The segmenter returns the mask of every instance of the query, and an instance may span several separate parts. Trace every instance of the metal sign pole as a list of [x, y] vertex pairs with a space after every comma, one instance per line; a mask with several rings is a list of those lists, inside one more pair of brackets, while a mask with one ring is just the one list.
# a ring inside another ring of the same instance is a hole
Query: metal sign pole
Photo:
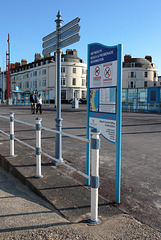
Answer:
[[117, 82], [117, 131], [116, 136], [117, 140], [116, 141], [116, 183], [115, 192], [116, 190], [115, 197], [115, 201], [118, 205], [120, 202], [121, 182], [121, 125], [122, 101], [122, 44], [118, 44], [118, 66], [117, 71], [118, 69], [117, 77], [118, 75]]
[[[56, 101], [57, 111], [56, 126], [56, 130], [60, 132], [61, 132], [62, 125], [61, 110], [61, 48], [65, 47], [79, 41], [80, 39], [79, 31], [81, 26], [77, 23], [80, 21], [80, 18], [78, 17], [74, 19], [73, 20], [62, 27], [62, 23], [63, 21], [61, 18], [61, 14], [59, 9], [57, 16], [57, 19], [55, 20], [56, 24], [56, 31], [53, 32], [49, 34], [42, 39], [43, 41], [43, 55], [56, 51], [56, 80], [56, 87], [55, 85], [56, 93]], [[56, 136], [55, 152], [55, 156], [59, 161], [60, 163], [63, 162], [62, 153], [62, 135], [57, 133]], [[54, 165], [55, 164], [57, 163], [53, 161]]]
[[[61, 132], [62, 126], [62, 121], [63, 119], [61, 117], [61, 56], [60, 39], [60, 30], [63, 20], [61, 19], [61, 15], [60, 11], [58, 11], [57, 18], [55, 21], [56, 22], [57, 38], [56, 61], [57, 59], [57, 118], [55, 119], [56, 123], [56, 130], [60, 132]], [[63, 162], [62, 153], [62, 138], [61, 134], [58, 134], [57, 132], [56, 137], [55, 153], [55, 157], [61, 162]]]

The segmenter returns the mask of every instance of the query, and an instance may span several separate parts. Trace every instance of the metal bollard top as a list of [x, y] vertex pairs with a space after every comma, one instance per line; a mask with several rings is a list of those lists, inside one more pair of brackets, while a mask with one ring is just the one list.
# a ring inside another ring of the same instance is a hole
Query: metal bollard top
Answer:
[[101, 134], [101, 131], [95, 128], [94, 127], [91, 131], [92, 134]]
[[42, 121], [42, 118], [37, 117], [35, 120], [38, 121]]

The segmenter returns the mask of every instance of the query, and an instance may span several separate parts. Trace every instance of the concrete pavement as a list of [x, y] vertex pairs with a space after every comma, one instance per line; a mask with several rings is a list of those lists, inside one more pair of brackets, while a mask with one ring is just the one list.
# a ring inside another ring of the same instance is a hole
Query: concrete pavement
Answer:
[[[93, 226], [87, 223], [87, 220], [90, 216], [90, 192], [88, 187], [83, 186], [61, 171], [63, 166], [54, 167], [48, 159], [42, 158], [42, 173], [44, 177], [41, 179], [35, 179], [35, 153], [27, 147], [15, 142], [15, 152], [18, 156], [14, 158], [8, 157], [9, 153], [9, 139], [0, 133], [0, 164], [6, 171], [0, 169], [0, 206], [1, 212], [0, 235], [0, 239], [161, 239], [161, 233], [143, 224], [135, 219], [131, 216], [120, 211], [117, 206], [104, 200], [105, 199], [99, 198], [99, 216], [101, 220], [101, 224]], [[20, 180], [23, 184], [9, 174], [6, 172], [10, 173]], [[34, 194], [33, 191], [41, 197], [41, 198]], [[27, 187], [31, 189], [30, 191]]]

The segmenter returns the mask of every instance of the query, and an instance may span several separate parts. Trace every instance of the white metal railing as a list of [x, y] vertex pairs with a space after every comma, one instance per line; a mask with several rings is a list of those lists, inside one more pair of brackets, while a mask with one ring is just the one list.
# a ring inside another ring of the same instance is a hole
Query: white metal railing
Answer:
[[[0, 115], [0, 117], [7, 119], [10, 119], [10, 134], [7, 133], [1, 130], [0, 131], [2, 133], [10, 137], [10, 153], [9, 157], [15, 157], [14, 152], [14, 140], [34, 150], [36, 150], [36, 173], [35, 177], [38, 178], [42, 178], [41, 171], [41, 154], [69, 168], [75, 172], [90, 180], [91, 182], [91, 219], [89, 219], [89, 222], [95, 224], [100, 222], [100, 221], [98, 217], [98, 199], [99, 177], [99, 156], [100, 140], [99, 136], [100, 132], [98, 130], [94, 129], [92, 132], [92, 136], [91, 141], [88, 139], [81, 137], [76, 136], [68, 133], [62, 132], [45, 127], [44, 128], [41, 124], [42, 119], [40, 118], [35, 118], [36, 124], [37, 125], [14, 119], [14, 113], [10, 112], [10, 118], [2, 115]], [[41, 150], [41, 129], [52, 132], [60, 134], [85, 142], [89, 142], [91, 143], [92, 161], [91, 166], [92, 164], [92, 172], [91, 177], [84, 173], [65, 163], [46, 153]], [[23, 124], [34, 127], [36, 126], [36, 148], [22, 141], [14, 136], [14, 121]]]

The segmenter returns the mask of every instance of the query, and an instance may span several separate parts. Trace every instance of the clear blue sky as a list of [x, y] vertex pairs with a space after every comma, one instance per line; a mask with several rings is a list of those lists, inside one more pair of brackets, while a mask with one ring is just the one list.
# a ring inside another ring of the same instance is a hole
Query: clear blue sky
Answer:
[[[0, 66], [3, 70], [3, 55], [6, 59], [5, 55], [7, 50], [7, 41], [8, 33], [10, 34], [11, 46], [11, 62], [19, 62], [23, 59], [27, 59], [28, 63], [33, 61], [35, 53], [42, 53], [42, 38], [56, 29], [55, 21], [58, 10], [60, 10], [65, 24], [76, 17], [80, 17], [81, 19], [80, 23], [81, 27], [80, 33], [81, 37], [80, 41], [68, 47], [72, 49], [77, 49], [79, 58], [83, 58], [87, 64], [87, 44], [97, 42], [110, 46], [115, 45], [119, 43], [123, 43], [123, 55], [130, 54], [134, 57], [145, 57], [145, 55], [151, 55], [154, 63], [155, 63], [158, 69], [158, 74], [161, 75], [161, 4], [161, 0], [137, 0], [133, 1], [127, 0], [98, 0], [83, 0], [79, 1], [73, 0], [31, 0], [25, 1], [15, 0], [1, 1], [0, 22]], [[65, 52], [66, 48], [62, 50]]]

